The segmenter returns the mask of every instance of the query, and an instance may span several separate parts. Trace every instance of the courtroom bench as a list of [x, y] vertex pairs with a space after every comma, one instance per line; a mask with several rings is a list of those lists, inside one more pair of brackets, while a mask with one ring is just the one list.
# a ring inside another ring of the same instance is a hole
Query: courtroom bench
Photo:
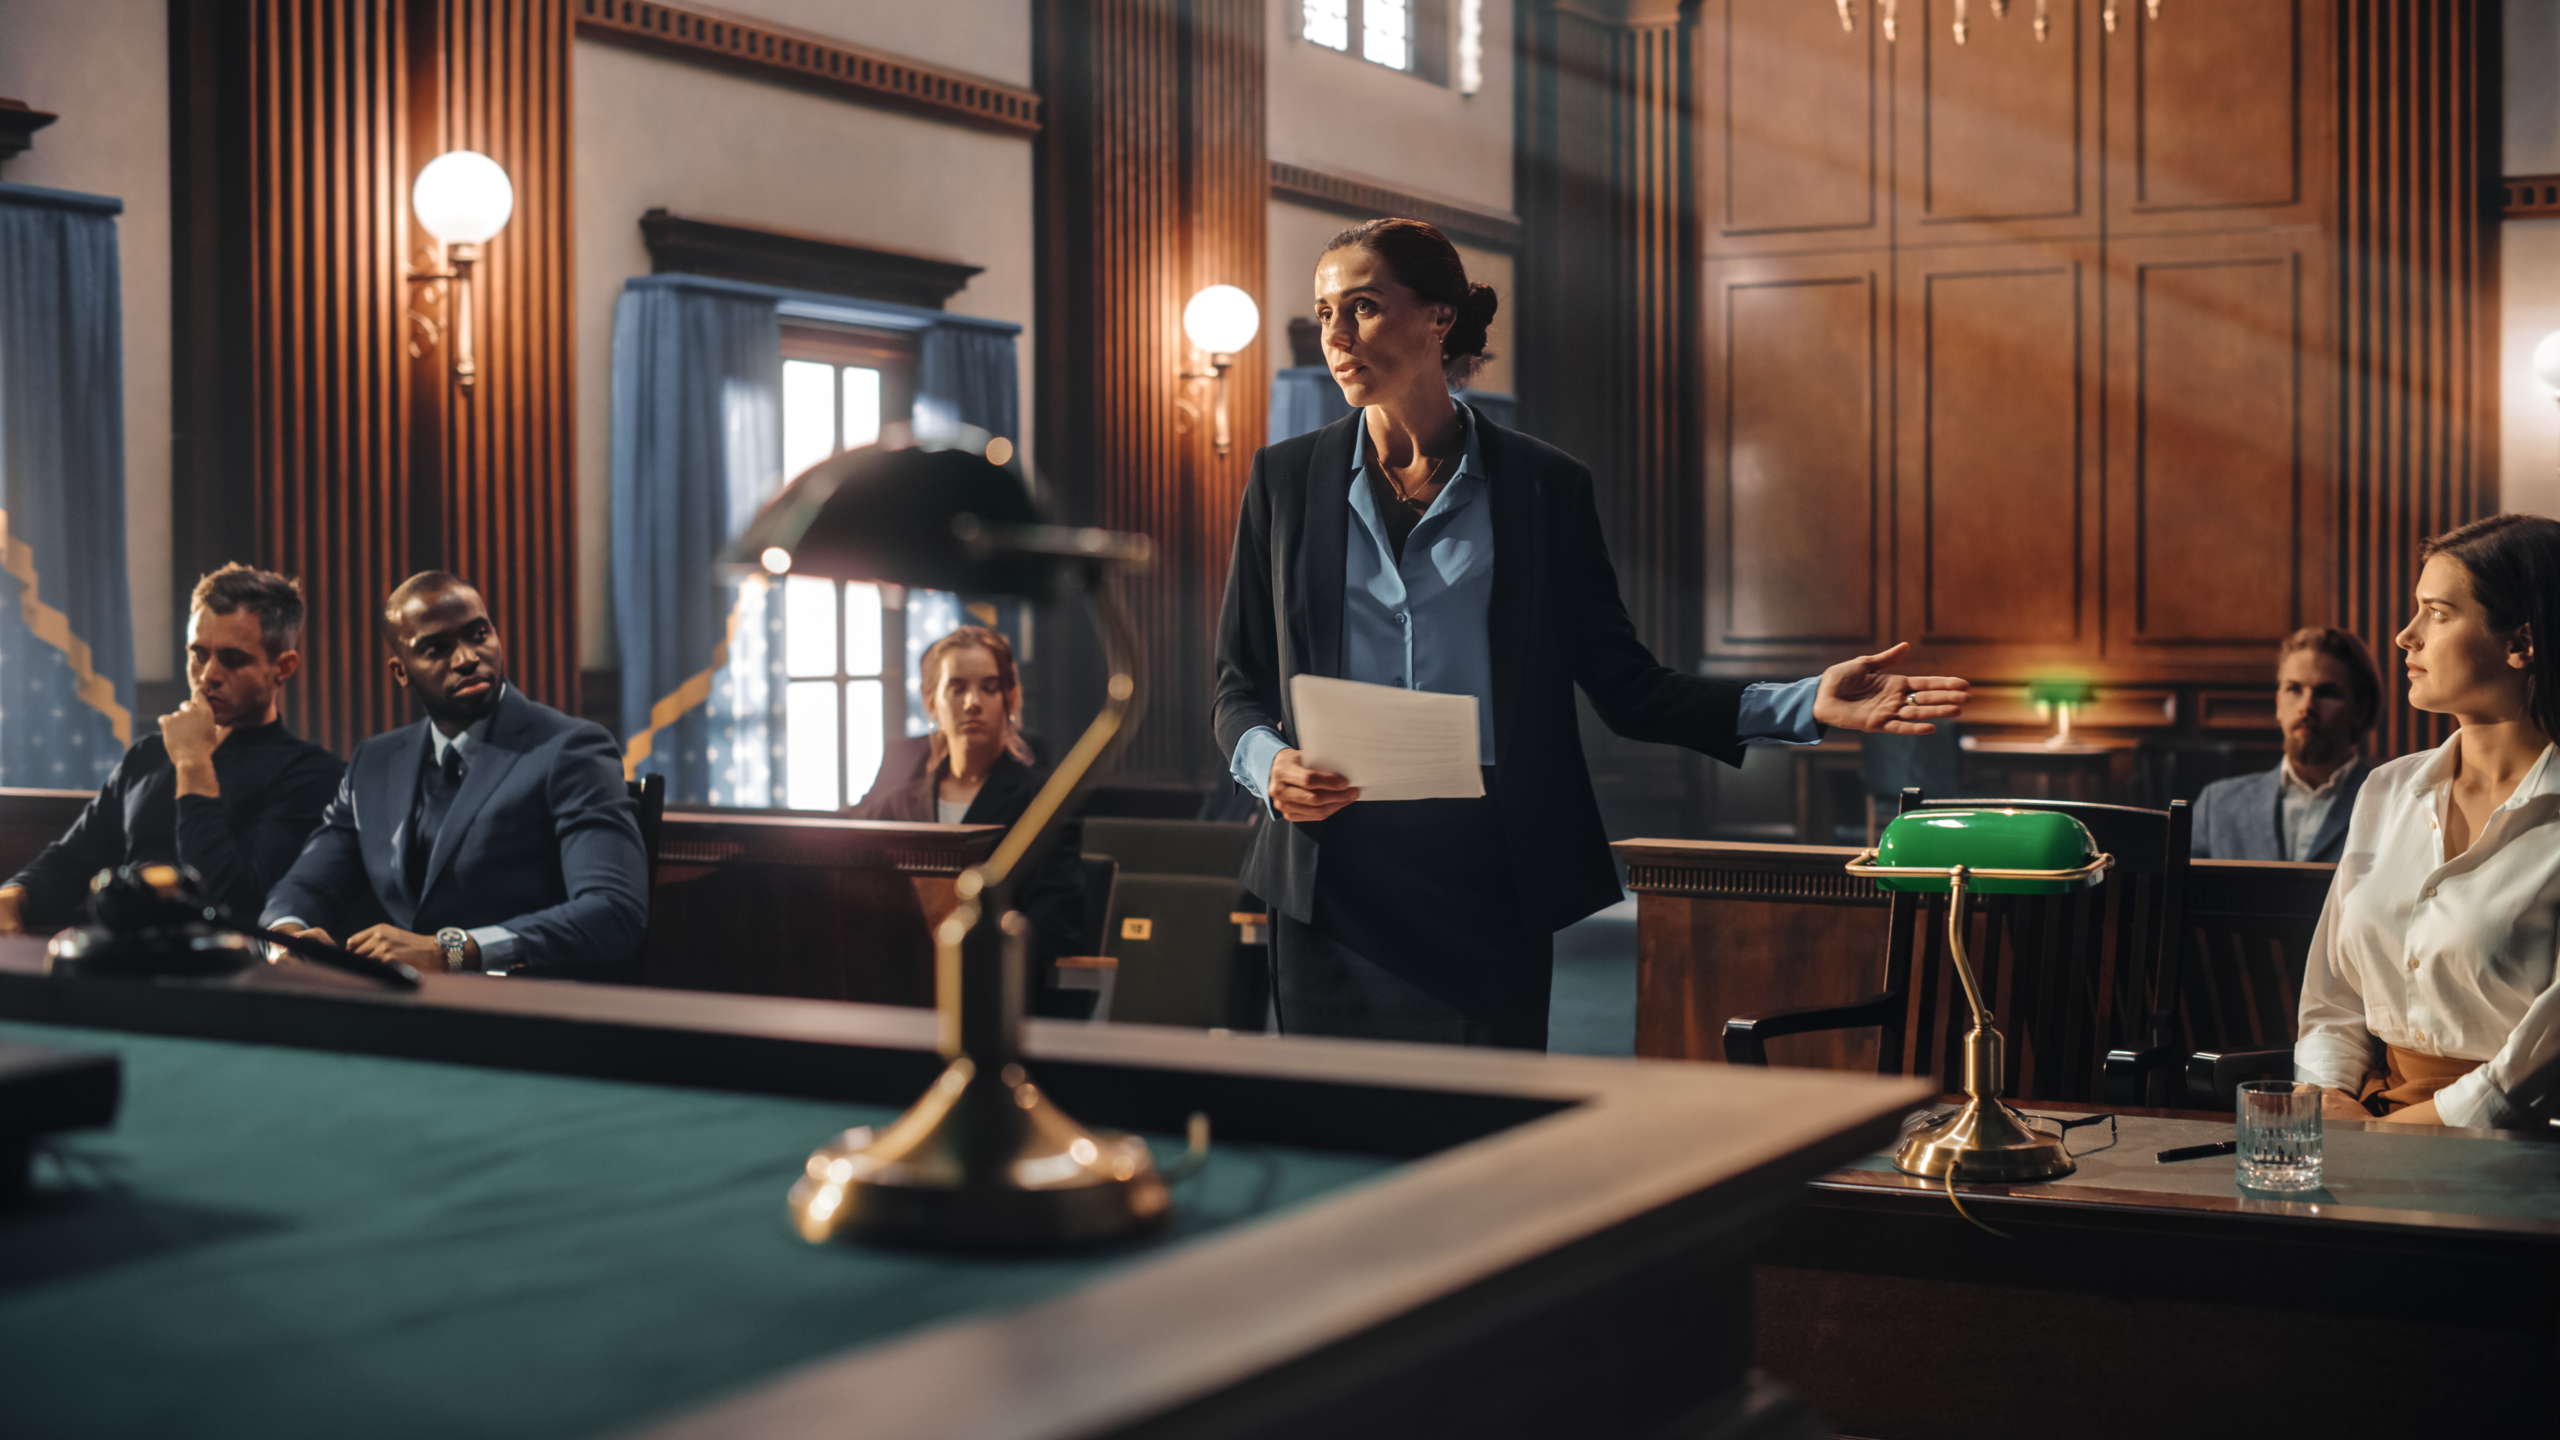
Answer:
[[[1725, 1020], [1790, 1007], [1846, 1003], [1872, 993], [1881, 982], [1889, 898], [1873, 884], [1843, 872], [1855, 848], [1637, 838], [1613, 845], [1638, 899], [1637, 1055], [1652, 1058], [1721, 1060]], [[2335, 867], [2327, 864], [2198, 860], [2189, 871], [2182, 959], [2182, 1044], [2193, 1049], [2260, 1048], [2290, 1044], [2304, 961]], [[1875, 1067], [1876, 1031], [1863, 1029], [1784, 1037], [1769, 1043], [1772, 1063], [1855, 1070]]]

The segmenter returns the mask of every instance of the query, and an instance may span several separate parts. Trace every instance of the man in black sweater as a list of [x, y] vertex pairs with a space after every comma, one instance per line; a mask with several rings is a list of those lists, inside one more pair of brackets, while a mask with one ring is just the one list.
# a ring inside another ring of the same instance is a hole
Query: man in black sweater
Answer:
[[77, 920], [95, 872], [125, 863], [174, 860], [198, 871], [208, 894], [244, 922], [254, 922], [269, 888], [286, 873], [337, 787], [344, 765], [325, 749], [294, 737], [279, 719], [278, 692], [300, 667], [298, 645], [306, 607], [294, 580], [234, 562], [204, 577], [193, 592], [188, 651], [190, 698], [129, 750], [69, 831], [0, 888], [0, 935], [48, 930]]

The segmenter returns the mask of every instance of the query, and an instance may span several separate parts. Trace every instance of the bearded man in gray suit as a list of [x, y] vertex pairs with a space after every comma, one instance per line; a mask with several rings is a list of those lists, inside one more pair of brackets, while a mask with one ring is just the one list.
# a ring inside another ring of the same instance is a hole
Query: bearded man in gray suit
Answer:
[[2363, 642], [2342, 630], [2314, 627], [2296, 631], [2280, 646], [2276, 709], [2284, 743], [2284, 759], [2275, 770], [2218, 781], [2203, 790], [2194, 807], [2192, 851], [2196, 858], [2334, 863], [2340, 858], [2357, 791], [2374, 766], [2360, 749], [2378, 714], [2382, 686]]

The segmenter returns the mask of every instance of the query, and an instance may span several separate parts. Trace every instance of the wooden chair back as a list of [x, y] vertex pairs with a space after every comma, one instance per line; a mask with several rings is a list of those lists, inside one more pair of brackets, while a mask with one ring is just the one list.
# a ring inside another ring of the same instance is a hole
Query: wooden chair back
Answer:
[[[2021, 808], [2066, 813], [2088, 827], [2100, 850], [2117, 859], [2104, 884], [2063, 896], [1976, 896], [1969, 907], [1967, 947], [1995, 1021], [2006, 1037], [2005, 1095], [2025, 1101], [2096, 1101], [2108, 1051], [2149, 1048], [2168, 1040], [2178, 1012], [2178, 949], [2188, 868], [2190, 814], [2183, 801], [2163, 810], [2044, 800], [1927, 800], [1915, 789], [1902, 793], [1901, 812], [1922, 808]], [[1972, 1022], [1946, 941], [1946, 897], [1896, 893], [1891, 903], [1884, 990], [1905, 997], [1904, 1024], [1882, 1027], [1878, 1073], [1934, 1077], [1950, 1092], [1961, 1088], [1962, 1038]]]

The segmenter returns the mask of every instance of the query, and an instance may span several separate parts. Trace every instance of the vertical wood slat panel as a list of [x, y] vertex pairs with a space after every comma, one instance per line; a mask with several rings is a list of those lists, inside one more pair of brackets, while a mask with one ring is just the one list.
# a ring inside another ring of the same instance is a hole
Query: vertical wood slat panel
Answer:
[[1631, 0], [1607, 8], [1541, 4], [1529, 27], [1527, 153], [1523, 160], [1522, 354], [1557, 358], [1520, 370], [1525, 425], [1589, 465], [1610, 551], [1637, 631], [1666, 663], [1683, 667], [1697, 654], [1702, 440], [1696, 426], [1698, 303], [1689, 275], [1697, 256], [1690, 116], [1698, 28], [1683, 6], [1664, 0]]
[[2389, 700], [2376, 731], [2377, 751], [2392, 756], [2442, 743], [2449, 723], [2406, 705], [2406, 666], [2391, 639], [2406, 617], [2424, 538], [2496, 510], [2493, 327], [2485, 317], [2495, 298], [2495, 229], [2486, 222], [2495, 161], [2496, 87], [2481, 58], [2494, 52], [2498, 10], [2483, 0], [2341, 0], [2340, 291], [2343, 318], [2339, 559], [2343, 576], [2341, 624], [2364, 637], [2384, 667]]
[[[385, 675], [374, 619], [380, 597], [409, 572], [440, 565], [481, 582], [511, 639], [512, 669], [531, 695], [576, 708], [574, 522], [570, 445], [567, 108], [570, 23], [563, 0], [414, 0], [351, 7], [320, 0], [257, 0], [245, 6], [189, 5], [178, 20], [195, 65], [178, 82], [191, 109], [237, 116], [246, 145], [186, 183], [208, 187], [236, 163], [243, 204], [229, 215], [205, 204], [186, 243], [227, 259], [188, 267], [180, 283], [212, 292], [237, 286], [249, 301], [228, 313], [209, 295], [190, 298], [190, 315], [230, 316], [189, 337], [181, 409], [199, 429], [179, 479], [186, 514], [253, 516], [237, 533], [246, 554], [217, 553], [232, 541], [189, 539], [183, 564], [242, 557], [302, 578], [311, 608], [304, 677], [286, 693], [295, 726], [338, 751], [409, 718], [410, 706]], [[456, 145], [485, 150], [511, 172], [518, 208], [474, 280], [480, 383], [467, 398], [450, 393], [447, 288], [408, 279], [436, 257], [408, 213], [408, 190], [423, 161]], [[237, 439], [217, 433], [219, 396], [234, 383], [244, 403]]]
[[[1194, 289], [1222, 281], [1259, 291], [1267, 245], [1263, 0], [1047, 0], [1035, 10], [1047, 121], [1039, 141], [1040, 289], [1037, 432], [1047, 501], [1067, 520], [1147, 533], [1158, 543], [1155, 566], [1126, 583], [1152, 685], [1146, 718], [1117, 764], [1123, 778], [1203, 783], [1222, 768], [1209, 728], [1208, 695], [1216, 616], [1243, 483], [1266, 426], [1268, 367], [1259, 343], [1239, 355], [1225, 382], [1234, 447], [1223, 459], [1211, 448], [1210, 390], [1187, 391], [1179, 374], [1193, 367], [1180, 313]], [[1087, 644], [1045, 644], [1035, 659], [1034, 725], [1060, 740], [1078, 730], [1100, 699], [1098, 661]], [[1080, 621], [1058, 629], [1080, 639]]]
[[[480, 375], [471, 390], [447, 389], [442, 397], [446, 488], [435, 508], [441, 544], [412, 547], [415, 565], [449, 568], [480, 585], [509, 644], [510, 671], [528, 695], [574, 713], [579, 705], [576, 640], [575, 495], [567, 418], [573, 405], [568, 282], [570, 231], [567, 134], [570, 26], [565, 0], [443, 0], [433, 135], [414, 136], [419, 165], [448, 149], [477, 149], [506, 168], [517, 195], [513, 219], [489, 245], [474, 280], [474, 346]], [[421, 361], [411, 383], [442, 387], [447, 366], [440, 355]]]
[[311, 610], [305, 679], [287, 692], [297, 727], [340, 752], [399, 718], [371, 633], [372, 602], [388, 586], [378, 534], [387, 526], [397, 535], [405, 475], [386, 458], [401, 452], [404, 421], [390, 346], [406, 303], [401, 255], [383, 220], [384, 198], [406, 182], [395, 139], [398, 76], [389, 31], [375, 10], [270, 0], [247, 15], [249, 71], [244, 82], [252, 142], [246, 280], [252, 297], [246, 348], [254, 399], [246, 493], [228, 499], [256, 510], [254, 561], [302, 578]]

